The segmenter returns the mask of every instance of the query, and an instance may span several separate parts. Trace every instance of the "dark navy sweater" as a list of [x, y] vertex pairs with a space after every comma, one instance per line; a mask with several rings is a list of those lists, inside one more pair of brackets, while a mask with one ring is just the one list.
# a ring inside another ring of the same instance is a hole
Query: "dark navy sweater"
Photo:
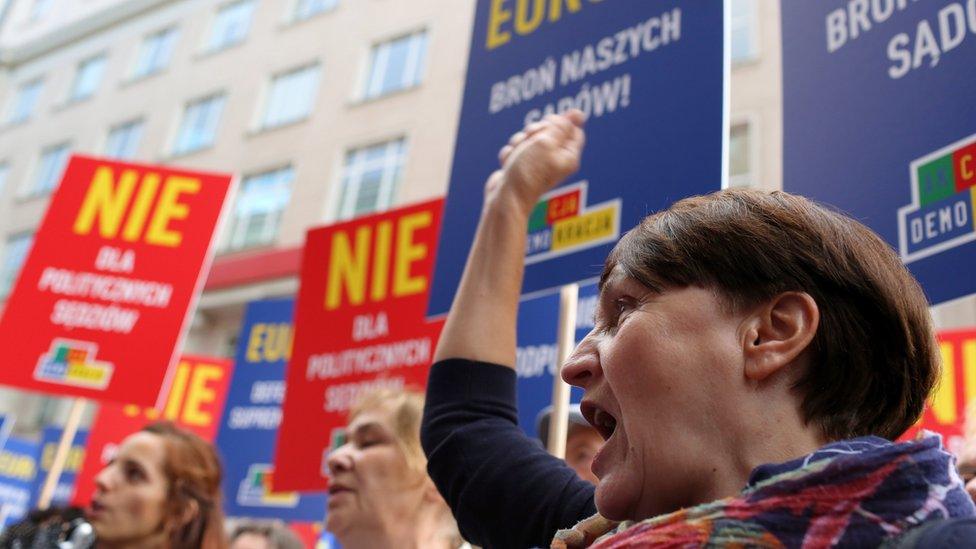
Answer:
[[473, 544], [488, 548], [548, 547], [557, 529], [570, 527], [595, 513], [594, 486], [580, 479], [563, 461], [550, 455], [533, 439], [527, 437], [517, 424], [516, 375], [512, 369], [494, 364], [458, 359], [450, 359], [433, 364], [430, 374], [420, 440], [428, 457], [428, 472], [453, 512], [463, 536]]

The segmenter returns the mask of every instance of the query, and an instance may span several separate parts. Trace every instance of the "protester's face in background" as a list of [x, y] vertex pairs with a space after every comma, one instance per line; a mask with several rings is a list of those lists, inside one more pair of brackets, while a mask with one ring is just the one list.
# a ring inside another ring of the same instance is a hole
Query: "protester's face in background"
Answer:
[[598, 479], [591, 469], [593, 458], [605, 442], [597, 430], [590, 427], [579, 425], [572, 425], [566, 442], [565, 461], [577, 474], [580, 478], [594, 484], [598, 484]]
[[409, 520], [422, 503], [426, 477], [422, 471], [412, 470], [395, 436], [392, 411], [381, 408], [361, 412], [354, 417], [347, 428], [347, 442], [328, 456], [330, 480], [326, 529], [335, 534], [342, 544], [342, 537], [358, 529], [368, 529]]
[[88, 513], [89, 520], [93, 527], [101, 545], [129, 543], [150, 547], [150, 539], [164, 537], [163, 527], [168, 489], [168, 483], [164, 472], [165, 442], [160, 436], [146, 432], [139, 432], [125, 438], [115, 457], [95, 478], [96, 488]]
[[232, 541], [229, 549], [274, 549], [269, 542], [268, 538], [259, 534], [247, 532], [238, 536]]
[[635, 519], [644, 518], [726, 495], [713, 493], [715, 472], [725, 469], [723, 445], [729, 444], [729, 427], [741, 425], [744, 419], [738, 409], [736, 391], [742, 381], [742, 350], [738, 335], [741, 319], [726, 311], [712, 291], [696, 287], [669, 289], [658, 295], [623, 273], [619, 266], [610, 276], [601, 293], [594, 330], [583, 341], [563, 367], [563, 379], [585, 389], [582, 412], [609, 439], [593, 461], [593, 471], [600, 479], [596, 492], [596, 506], [604, 516], [614, 519]]

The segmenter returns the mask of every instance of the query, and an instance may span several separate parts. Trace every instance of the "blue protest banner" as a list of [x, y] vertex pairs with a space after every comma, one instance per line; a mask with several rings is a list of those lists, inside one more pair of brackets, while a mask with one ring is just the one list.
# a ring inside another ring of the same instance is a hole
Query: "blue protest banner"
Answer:
[[497, 152], [513, 133], [550, 113], [579, 108], [587, 115], [588, 142], [580, 171], [570, 181], [546, 195], [536, 207], [529, 222], [523, 295], [533, 294], [598, 275], [604, 259], [620, 235], [648, 214], [682, 197], [719, 190], [725, 175], [723, 152], [727, 127], [725, 86], [727, 69], [724, 53], [724, 2], [691, 0], [588, 2], [478, 0], [465, 91], [428, 312], [433, 317], [447, 312], [455, 292], [481, 211], [484, 180], [498, 167]]
[[835, 205], [871, 227], [893, 246], [922, 285], [933, 304], [976, 292], [976, 277], [961, 274], [976, 269], [976, 190], [976, 73], [973, 68], [976, 57], [976, 3], [945, 0], [926, 2], [839, 0], [820, 1], [788, 0], [782, 2], [784, 89], [784, 189]]
[[326, 495], [313, 493], [275, 492], [271, 491], [272, 466], [285, 388], [285, 367], [291, 353], [294, 300], [290, 298], [252, 302], [247, 306], [235, 356], [234, 374], [216, 442], [224, 461], [224, 477], [225, 511], [228, 516], [275, 518], [291, 521], [321, 521], [325, 515]]
[[[74, 437], [49, 505], [54, 506], [68, 505], [73, 495], [77, 476], [84, 462], [88, 431], [84, 430], [78, 430]], [[32, 508], [37, 506], [39, 497], [54, 459], [64, 429], [56, 426], [47, 426], [42, 431], [39, 454], [39, 471], [36, 480], [30, 505]]]
[[[559, 368], [558, 359], [557, 338], [560, 298], [557, 294], [525, 300], [519, 303], [516, 370], [518, 381], [517, 389], [519, 426], [531, 437], [538, 437], [536, 421], [539, 414], [552, 400], [553, 377]], [[593, 311], [596, 303], [597, 287], [592, 284], [580, 286], [575, 340], [580, 341], [592, 328]], [[582, 390], [574, 387], [571, 392], [570, 401], [578, 404], [582, 398]]]
[[40, 446], [37, 442], [10, 436], [0, 454], [0, 530], [11, 524], [21, 520], [31, 508], [32, 495], [35, 483], [39, 475], [38, 458]]

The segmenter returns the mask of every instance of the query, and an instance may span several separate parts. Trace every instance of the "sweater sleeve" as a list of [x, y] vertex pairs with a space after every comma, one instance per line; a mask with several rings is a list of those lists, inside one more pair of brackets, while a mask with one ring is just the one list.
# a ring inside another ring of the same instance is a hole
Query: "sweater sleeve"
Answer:
[[516, 374], [512, 369], [497, 365], [460, 359], [449, 359], [434, 364], [431, 368], [420, 440], [428, 457], [428, 472], [453, 512], [462, 535], [472, 543], [487, 548], [547, 547], [558, 528], [567, 528], [595, 513], [594, 486], [580, 479], [563, 461], [548, 454], [538, 443], [526, 436], [517, 424], [516, 391]]

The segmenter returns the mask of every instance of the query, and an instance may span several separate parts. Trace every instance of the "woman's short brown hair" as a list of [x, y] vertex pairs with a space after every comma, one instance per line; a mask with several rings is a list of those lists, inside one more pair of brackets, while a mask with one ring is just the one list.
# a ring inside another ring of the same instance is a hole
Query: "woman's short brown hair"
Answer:
[[829, 440], [868, 435], [896, 438], [917, 420], [940, 369], [925, 295], [891, 248], [870, 229], [850, 218], [791, 193], [732, 189], [679, 201], [666, 210], [649, 216], [622, 238], [606, 260], [603, 281], [618, 264], [629, 275], [654, 291], [691, 286], [716, 289], [732, 310], [762, 302], [788, 290], [809, 293], [820, 309], [820, 324], [810, 348], [810, 366], [794, 385], [803, 397], [802, 410], [805, 420], [818, 426]]
[[167, 420], [146, 425], [141, 431], [157, 435], [163, 439], [165, 448], [164, 473], [169, 484], [168, 491], [166, 521], [165, 527], [169, 530], [170, 547], [177, 548], [223, 549], [229, 545], [225, 536], [221, 492], [222, 467], [213, 446], [191, 432], [183, 430]]

